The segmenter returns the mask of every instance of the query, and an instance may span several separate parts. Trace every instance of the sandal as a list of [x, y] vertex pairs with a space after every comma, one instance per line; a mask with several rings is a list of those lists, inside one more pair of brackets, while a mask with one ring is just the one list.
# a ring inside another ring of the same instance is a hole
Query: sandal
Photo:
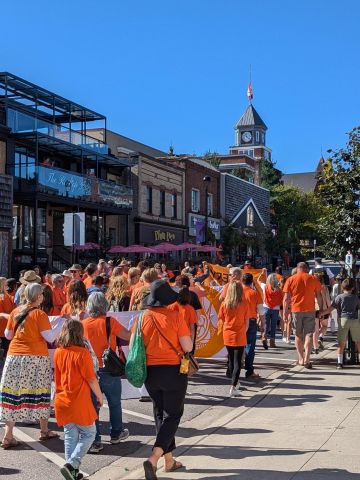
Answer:
[[48, 432], [40, 432], [39, 441], [47, 441], [52, 439], [59, 438], [60, 436], [59, 434], [50, 430], [46, 431]]
[[307, 369], [312, 369], [312, 363], [310, 362], [306, 363], [305, 362], [304, 367]]
[[164, 468], [164, 471], [167, 472], [173, 472], [184, 467], [182, 463], [177, 461], [174, 458], [171, 468], [169, 469]]
[[4, 449], [13, 448], [19, 445], [19, 443], [13, 436], [11, 439], [4, 437], [2, 441], [0, 446]]
[[158, 480], [158, 478], [156, 474], [156, 468], [152, 465], [150, 461], [146, 460], [148, 461], [144, 461], [143, 464], [145, 475], [145, 480]]

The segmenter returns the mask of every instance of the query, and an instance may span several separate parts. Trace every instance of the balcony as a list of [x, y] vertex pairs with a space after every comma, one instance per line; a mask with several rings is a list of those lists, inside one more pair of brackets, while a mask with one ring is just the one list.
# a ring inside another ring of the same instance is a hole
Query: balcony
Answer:
[[57, 198], [61, 197], [65, 199], [73, 199], [75, 204], [77, 202], [92, 204], [98, 208], [105, 207], [118, 208], [127, 210], [132, 208], [133, 204], [133, 191], [131, 187], [100, 179], [92, 175], [83, 175], [56, 168], [44, 166], [33, 166], [28, 172], [20, 177], [17, 169], [15, 170], [14, 181], [14, 191], [36, 192]]
[[104, 155], [108, 155], [108, 145], [99, 140], [66, 127], [62, 125], [55, 124], [35, 117], [10, 108], [7, 111], [7, 126], [12, 129], [12, 133], [21, 134], [37, 133], [64, 142], [69, 143], [75, 146], [87, 149], [93, 153]]

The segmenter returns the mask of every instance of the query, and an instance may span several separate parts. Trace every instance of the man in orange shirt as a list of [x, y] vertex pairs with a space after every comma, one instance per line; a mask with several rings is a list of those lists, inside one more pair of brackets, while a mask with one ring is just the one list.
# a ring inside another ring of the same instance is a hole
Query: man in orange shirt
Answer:
[[[297, 266], [297, 273], [292, 276], [287, 280], [283, 289], [284, 295], [283, 307], [284, 319], [290, 312], [290, 301], [291, 303], [291, 310], [295, 332], [295, 342], [299, 359], [298, 364], [306, 367], [304, 368], [312, 368], [312, 364], [310, 361], [310, 357], [312, 346], [312, 339], [315, 328], [315, 296], [321, 311], [323, 308], [323, 301], [321, 293], [322, 288], [320, 282], [314, 277], [308, 274], [308, 268], [305, 262], [300, 262]], [[305, 356], [304, 353], [304, 346], [305, 348]]]
[[247, 332], [247, 345], [245, 349], [246, 356], [245, 361], [246, 378], [257, 380], [260, 378], [260, 374], [255, 373], [253, 364], [254, 362], [257, 331], [257, 320], [263, 313], [263, 301], [260, 294], [253, 285], [253, 275], [249, 273], [245, 273], [242, 278], [244, 297], [249, 302], [249, 326]]
[[53, 307], [51, 315], [61, 315], [61, 310], [63, 306], [66, 302], [66, 297], [64, 289], [65, 282], [61, 274], [56, 274], [52, 276], [52, 293]]

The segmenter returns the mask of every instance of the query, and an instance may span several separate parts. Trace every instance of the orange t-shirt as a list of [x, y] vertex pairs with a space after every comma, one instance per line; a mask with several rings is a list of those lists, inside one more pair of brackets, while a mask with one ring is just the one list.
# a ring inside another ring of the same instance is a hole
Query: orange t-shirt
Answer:
[[243, 290], [244, 298], [248, 301], [249, 305], [249, 309], [248, 314], [250, 319], [256, 319], [258, 314], [257, 309], [257, 305], [261, 304], [262, 306], [263, 301], [261, 296], [258, 290], [252, 288], [246, 285], [243, 285]]
[[65, 303], [62, 308], [60, 314], [61, 315], [71, 315], [72, 311], [71, 308], [70, 303]]
[[246, 300], [239, 303], [235, 309], [229, 309], [223, 302], [221, 305], [218, 314], [218, 319], [223, 322], [223, 337], [225, 346], [231, 346], [235, 347], [244, 346], [247, 344], [246, 327], [246, 323], [249, 316], [249, 304]]
[[142, 287], [143, 285], [144, 284], [140, 281], [132, 285], [129, 285], [129, 291], [132, 295], [132, 292]]
[[197, 315], [195, 310], [191, 305], [187, 304], [188, 305], [183, 305], [177, 302], [174, 302], [174, 303], [168, 306], [170, 310], [179, 312], [180, 317], [185, 320], [185, 321], [189, 328], [193, 325], [197, 324], [198, 318], [197, 320]]
[[[102, 355], [104, 351], [108, 346], [106, 330], [106, 325], [105, 316], [95, 318], [93, 317], [89, 317], [82, 321], [84, 329], [84, 335], [89, 341], [98, 359], [100, 368], [104, 367], [103, 366], [102, 359]], [[111, 316], [110, 321], [110, 326], [111, 330], [110, 339], [110, 348], [114, 351], [116, 351], [116, 336], [125, 328]]]
[[56, 419], [59, 426], [73, 423], [84, 426], [89, 426], [93, 424], [97, 417], [96, 412], [91, 399], [90, 387], [88, 383], [96, 378], [96, 377], [90, 352], [85, 347], [75, 346], [69, 347], [60, 347], [55, 350], [54, 359], [55, 387], [55, 399], [54, 403]]
[[84, 280], [84, 277], [82, 280], [84, 284], [86, 289], [90, 288], [92, 286], [93, 278], [91, 276], [87, 276]]
[[[180, 359], [183, 352], [179, 341], [179, 337], [186, 336], [190, 336], [190, 331], [188, 326], [184, 319], [176, 311], [172, 311], [165, 307], [155, 307], [154, 309], [145, 311], [142, 323], [142, 330], [146, 353], [146, 362], [148, 366], [155, 365], [176, 365], [180, 364]], [[157, 325], [161, 332], [171, 343], [180, 355], [178, 355], [165, 339], [161, 335], [150, 317], [154, 317]], [[135, 324], [132, 330], [135, 331]]]
[[265, 299], [264, 297], [264, 302], [269, 309], [274, 309], [279, 308], [282, 304], [283, 298], [283, 294], [282, 290], [273, 290], [271, 286], [268, 284], [265, 285], [264, 293]]
[[4, 317], [1, 317], [1, 313], [4, 313], [9, 314], [16, 308], [16, 304], [14, 302], [14, 297], [13, 297], [6, 293], [4, 293], [2, 298], [0, 300], [0, 337], [4, 337], [4, 332], [7, 325], [8, 319]]
[[315, 292], [321, 293], [322, 286], [318, 279], [304, 272], [299, 272], [288, 278], [283, 289], [283, 293], [290, 293], [291, 297], [291, 310], [293, 313], [300, 312], [315, 312]]
[[[44, 356], [48, 356], [48, 348], [45, 339], [41, 336], [41, 332], [51, 330], [50, 322], [47, 314], [38, 308], [29, 312], [29, 313], [23, 322], [21, 327], [16, 331], [15, 335], [11, 341], [9, 346], [8, 355], [21, 355]], [[9, 330], [14, 330], [15, 326], [15, 322], [14, 318], [15, 314], [21, 310], [24, 306], [20, 306], [11, 312], [6, 328]]]
[[51, 315], [60, 315], [63, 307], [66, 302], [66, 297], [64, 291], [61, 289], [53, 287], [52, 292], [53, 308], [51, 312]]

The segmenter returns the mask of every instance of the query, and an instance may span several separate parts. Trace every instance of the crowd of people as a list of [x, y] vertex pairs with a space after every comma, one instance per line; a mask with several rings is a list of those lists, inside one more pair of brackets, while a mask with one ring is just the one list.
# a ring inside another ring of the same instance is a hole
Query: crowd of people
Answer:
[[[360, 301], [354, 291], [355, 283], [342, 272], [336, 277], [318, 261], [312, 271], [301, 261], [287, 278], [280, 267], [268, 275], [264, 268], [259, 276], [248, 261], [242, 268], [229, 265], [228, 281], [225, 285], [210, 272], [206, 261], [196, 266], [187, 261], [179, 272], [170, 271], [165, 264], [150, 265], [146, 260], [134, 266], [125, 258], [116, 265], [111, 261], [100, 260], [97, 264], [91, 263], [84, 269], [76, 263], [61, 274], [47, 272], [43, 275], [39, 267], [20, 272], [20, 280], [0, 278], [0, 325], [1, 353], [6, 357], [0, 384], [0, 420], [5, 423], [5, 432], [0, 446], [5, 449], [18, 446], [13, 431], [16, 422], [32, 422], [40, 424], [39, 441], [46, 442], [59, 437], [58, 433], [50, 430], [48, 426], [52, 401], [57, 425], [64, 427], [65, 461], [60, 473], [68, 480], [81, 480], [80, 463], [86, 453], [99, 453], [103, 448], [100, 431], [99, 414], [105, 396], [109, 410], [109, 428], [110, 444], [117, 444], [129, 438], [129, 431], [123, 425], [121, 403], [122, 385], [120, 376], [114, 376], [104, 367], [103, 354], [107, 347], [124, 359], [123, 346], [131, 342], [137, 324], [129, 331], [111, 315], [115, 312], [143, 311], [140, 325], [146, 353], [147, 377], [145, 383], [147, 394], [139, 400], [153, 401], [156, 437], [151, 456], [144, 463], [145, 479], [156, 480], [159, 459], [163, 458], [165, 471], [174, 471], [182, 468], [181, 463], [174, 459], [175, 435], [183, 413], [188, 377], [179, 370], [182, 355], [195, 351], [197, 328], [202, 307], [201, 301], [209, 287], [219, 291], [218, 334], [222, 335], [228, 356], [227, 376], [230, 380], [229, 397], [241, 396], [239, 381], [242, 365], [248, 380], [256, 381], [261, 377], [254, 369], [256, 338], [259, 330], [263, 348], [277, 348], [276, 331], [280, 327], [283, 342], [290, 344], [294, 332], [299, 365], [312, 369], [311, 354], [317, 354], [324, 346], [324, 337], [329, 327], [334, 331], [333, 310], [337, 312], [338, 336], [338, 369], [343, 368], [343, 354], [348, 332], [360, 349]], [[52, 381], [55, 385], [55, 396], [51, 398]]]

